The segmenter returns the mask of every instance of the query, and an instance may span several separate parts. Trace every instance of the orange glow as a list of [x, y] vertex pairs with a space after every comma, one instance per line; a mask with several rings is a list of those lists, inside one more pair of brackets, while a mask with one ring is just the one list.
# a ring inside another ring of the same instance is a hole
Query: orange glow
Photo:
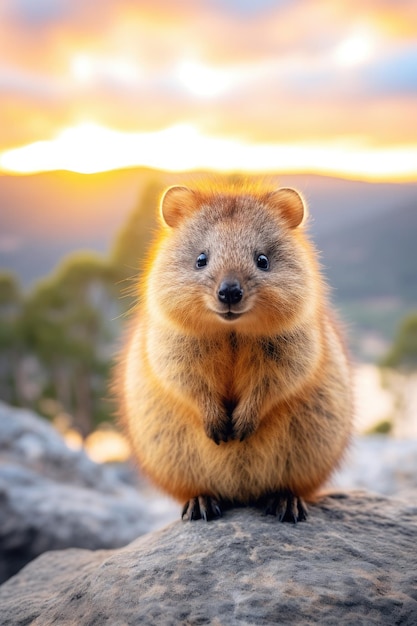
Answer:
[[128, 443], [125, 437], [121, 433], [111, 430], [96, 430], [88, 436], [84, 444], [84, 448], [88, 456], [97, 463], [122, 462], [126, 462], [132, 454]]
[[387, 180], [404, 181], [417, 179], [417, 146], [369, 147], [363, 142], [343, 139], [329, 142], [256, 143], [252, 144], [235, 139], [207, 136], [191, 125], [178, 125], [159, 131], [147, 133], [127, 133], [113, 130], [90, 123], [66, 129], [53, 140], [38, 142], [7, 151], [0, 155], [0, 166], [4, 171], [16, 174], [25, 174], [43, 171], [66, 170], [81, 173], [93, 173], [129, 167], [142, 166], [169, 171], [181, 171], [202, 169], [222, 171], [267, 172], [278, 171], [292, 173], [308, 172], [335, 175], [366, 180]]

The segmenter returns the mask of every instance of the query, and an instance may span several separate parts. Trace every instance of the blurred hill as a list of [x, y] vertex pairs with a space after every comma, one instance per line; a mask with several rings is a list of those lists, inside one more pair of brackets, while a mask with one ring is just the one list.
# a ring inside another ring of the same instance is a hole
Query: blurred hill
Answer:
[[[410, 312], [417, 310], [417, 201], [405, 198], [402, 205], [398, 199], [398, 205], [373, 215], [365, 214], [363, 218], [344, 227], [318, 233], [317, 242], [322, 251], [325, 270], [331, 284], [334, 288], [333, 298], [342, 310], [345, 317], [353, 321], [356, 327], [360, 328], [360, 336], [355, 337], [351, 332], [351, 343], [355, 352], [384, 352], [383, 339], [392, 338], [392, 333], [401, 318]], [[364, 338], [368, 345], [363, 345]]]
[[[333, 298], [346, 319], [361, 330], [354, 349], [365, 354], [382, 352], [391, 339], [397, 323], [411, 309], [417, 309], [417, 183], [397, 184], [367, 183], [313, 175], [284, 175], [277, 177], [277, 185], [297, 187], [306, 197], [310, 210], [310, 232], [322, 254], [322, 264], [333, 288]], [[171, 174], [142, 169], [128, 169], [117, 171], [87, 175], [64, 172], [47, 173], [28, 176], [0, 176], [0, 267], [15, 271], [24, 287], [29, 287], [34, 281], [50, 272], [65, 254], [83, 248], [105, 253], [112, 248], [116, 237], [133, 211], [140, 207], [140, 212], [155, 212], [155, 202], [149, 202], [147, 192], [151, 183], [161, 187], [190, 180], [190, 174]], [[365, 333], [369, 344], [359, 349]]]
[[57, 172], [26, 176], [0, 176], [0, 266], [15, 271], [24, 286], [29, 286], [32, 282], [50, 272], [64, 255], [75, 250], [88, 249], [105, 252], [129, 212], [137, 203], [141, 188], [147, 175], [145, 171], [122, 170], [116, 172], [84, 175], [68, 172]]

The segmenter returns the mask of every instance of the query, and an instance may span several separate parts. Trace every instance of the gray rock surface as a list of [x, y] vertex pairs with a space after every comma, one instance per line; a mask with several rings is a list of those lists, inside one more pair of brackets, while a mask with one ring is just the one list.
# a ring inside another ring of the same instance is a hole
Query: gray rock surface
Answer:
[[363, 493], [353, 493], [348, 496], [328, 497], [311, 508], [308, 521], [294, 525], [280, 523], [254, 509], [236, 509], [227, 511], [223, 518], [212, 522], [175, 522], [163, 529], [142, 537], [122, 549], [94, 552], [74, 549], [44, 554], [0, 587], [1, 622], [3, 626], [30, 624], [37, 626], [61, 625], [96, 626], [200, 624], [229, 625], [288, 624], [415, 625], [417, 621], [417, 506]]
[[136, 488], [123, 480], [113, 468], [93, 463], [83, 452], [69, 449], [61, 437], [49, 423], [26, 410], [14, 409], [0, 403], [0, 583], [14, 574], [29, 561], [45, 551], [74, 547], [94, 549], [119, 547], [154, 528], [159, 520], [164, 518], [164, 512], [141, 496]]

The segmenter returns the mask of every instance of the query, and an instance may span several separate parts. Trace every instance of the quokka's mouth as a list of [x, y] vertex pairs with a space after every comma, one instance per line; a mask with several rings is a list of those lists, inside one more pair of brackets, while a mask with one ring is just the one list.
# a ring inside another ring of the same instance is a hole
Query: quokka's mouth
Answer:
[[220, 313], [218, 312], [219, 317], [227, 321], [234, 321], [238, 319], [242, 316], [242, 313], [237, 313], [230, 311], [228, 311], [224, 313]]

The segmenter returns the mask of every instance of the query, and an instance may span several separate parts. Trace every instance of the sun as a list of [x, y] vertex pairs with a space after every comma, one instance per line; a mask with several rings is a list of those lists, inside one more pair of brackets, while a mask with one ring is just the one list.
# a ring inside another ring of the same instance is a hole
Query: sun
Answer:
[[362, 26], [356, 28], [339, 44], [334, 52], [334, 58], [337, 64], [346, 67], [359, 65], [368, 61], [375, 52], [376, 46], [376, 38], [373, 32], [368, 28]]

